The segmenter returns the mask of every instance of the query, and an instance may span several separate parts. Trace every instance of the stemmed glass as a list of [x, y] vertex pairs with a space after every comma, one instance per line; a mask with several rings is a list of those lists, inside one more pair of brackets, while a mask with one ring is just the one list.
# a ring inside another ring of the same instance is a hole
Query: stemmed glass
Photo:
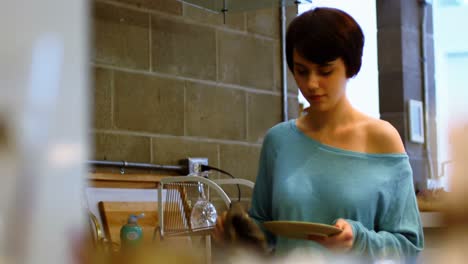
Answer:
[[192, 208], [190, 220], [191, 222], [191, 226], [192, 230], [203, 228], [207, 228], [215, 225], [217, 217], [216, 207], [207, 199], [204, 191], [204, 187], [202, 183], [198, 183], [198, 190], [199, 196], [197, 201]]

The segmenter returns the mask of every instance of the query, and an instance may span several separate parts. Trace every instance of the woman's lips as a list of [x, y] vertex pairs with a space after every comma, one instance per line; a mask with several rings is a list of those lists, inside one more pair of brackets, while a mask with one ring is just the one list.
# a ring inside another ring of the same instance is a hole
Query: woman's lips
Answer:
[[324, 99], [325, 95], [314, 95], [309, 97], [311, 101], [320, 101], [323, 97]]

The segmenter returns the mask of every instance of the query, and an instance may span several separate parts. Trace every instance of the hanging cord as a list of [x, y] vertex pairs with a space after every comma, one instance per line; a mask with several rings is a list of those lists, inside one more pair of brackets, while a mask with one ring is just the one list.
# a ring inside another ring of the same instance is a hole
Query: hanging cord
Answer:
[[[216, 171], [220, 172], [229, 176], [233, 179], [236, 179], [236, 177], [235, 177], [229, 173], [221, 169], [215, 168], [217, 167], [212, 167], [208, 165], [201, 165], [201, 170], [202, 172], [207, 171], [211, 171], [209, 170]], [[235, 184], [237, 185], [238, 193], [238, 200], [240, 203], [241, 199], [241, 192], [239, 184]]]

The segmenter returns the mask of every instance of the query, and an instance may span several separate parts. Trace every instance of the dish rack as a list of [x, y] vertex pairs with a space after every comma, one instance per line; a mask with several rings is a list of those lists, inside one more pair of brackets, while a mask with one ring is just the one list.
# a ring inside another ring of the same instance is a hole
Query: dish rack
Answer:
[[[220, 185], [240, 185], [253, 189], [254, 183], [248, 180], [242, 179], [228, 179], [212, 180], [202, 176], [194, 175], [188, 176], [174, 176], [161, 179], [158, 190], [158, 212], [159, 224], [155, 229], [153, 236], [153, 241], [159, 236], [162, 241], [165, 237], [176, 236], [204, 236], [209, 235], [214, 228], [215, 222], [211, 221], [210, 224], [202, 227], [196, 227], [192, 226], [192, 211], [197, 202], [203, 199], [211, 204], [210, 198], [214, 192], [219, 197], [218, 202], [227, 209], [230, 207], [231, 199]], [[206, 215], [201, 217], [207, 217]]]

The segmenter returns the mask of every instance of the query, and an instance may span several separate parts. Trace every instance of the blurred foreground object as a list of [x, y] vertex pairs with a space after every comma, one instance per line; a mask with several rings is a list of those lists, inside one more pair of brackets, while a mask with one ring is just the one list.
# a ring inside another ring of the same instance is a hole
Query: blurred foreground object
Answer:
[[243, 207], [241, 203], [234, 202], [231, 206], [227, 214], [226, 220], [224, 224], [225, 245], [228, 247], [239, 248], [262, 255], [267, 254], [267, 242], [264, 234], [253, 220], [249, 216], [247, 212]]
[[453, 174], [451, 176], [450, 189], [451, 191], [448, 200], [449, 205], [448, 209], [447, 220], [450, 227], [454, 227], [461, 228], [466, 231], [468, 230], [467, 224], [468, 216], [468, 201], [467, 197], [468, 183], [468, 161], [467, 163], [468, 155], [468, 122], [466, 124], [454, 129], [451, 134], [451, 140], [453, 148], [452, 151], [454, 163]]
[[136, 247], [131, 250], [115, 251], [100, 247], [94, 247], [90, 240], [85, 239], [83, 244], [75, 248], [76, 252], [75, 257], [75, 264], [151, 264], [155, 263], [188, 264], [202, 264], [206, 263], [202, 250], [196, 247], [189, 246], [186, 244], [180, 244], [170, 240], [161, 243], [151, 244], [145, 244], [140, 247]]
[[443, 243], [443, 247], [435, 254], [429, 256], [425, 255], [422, 263], [465, 263], [468, 256], [467, 246], [468, 244], [468, 201], [467, 197], [468, 183], [468, 123], [465, 123], [452, 130], [450, 139], [452, 148], [453, 164], [453, 172], [450, 176], [450, 191], [447, 195], [447, 202], [444, 210], [445, 224], [447, 231], [439, 238]]
[[0, 118], [1, 126], [0, 165], [2, 169], [2, 181], [0, 188], [0, 263], [40, 263], [57, 264], [72, 263], [71, 244], [73, 234], [83, 230], [85, 221], [85, 213], [81, 204], [84, 176], [87, 172], [85, 164], [88, 148], [87, 134], [88, 130], [88, 35], [87, 25], [88, 17], [88, 1], [71, 1], [49, 0], [37, 1], [19, 0], [17, 1], [3, 1], [0, 13], [0, 32], [3, 37], [0, 52]]

